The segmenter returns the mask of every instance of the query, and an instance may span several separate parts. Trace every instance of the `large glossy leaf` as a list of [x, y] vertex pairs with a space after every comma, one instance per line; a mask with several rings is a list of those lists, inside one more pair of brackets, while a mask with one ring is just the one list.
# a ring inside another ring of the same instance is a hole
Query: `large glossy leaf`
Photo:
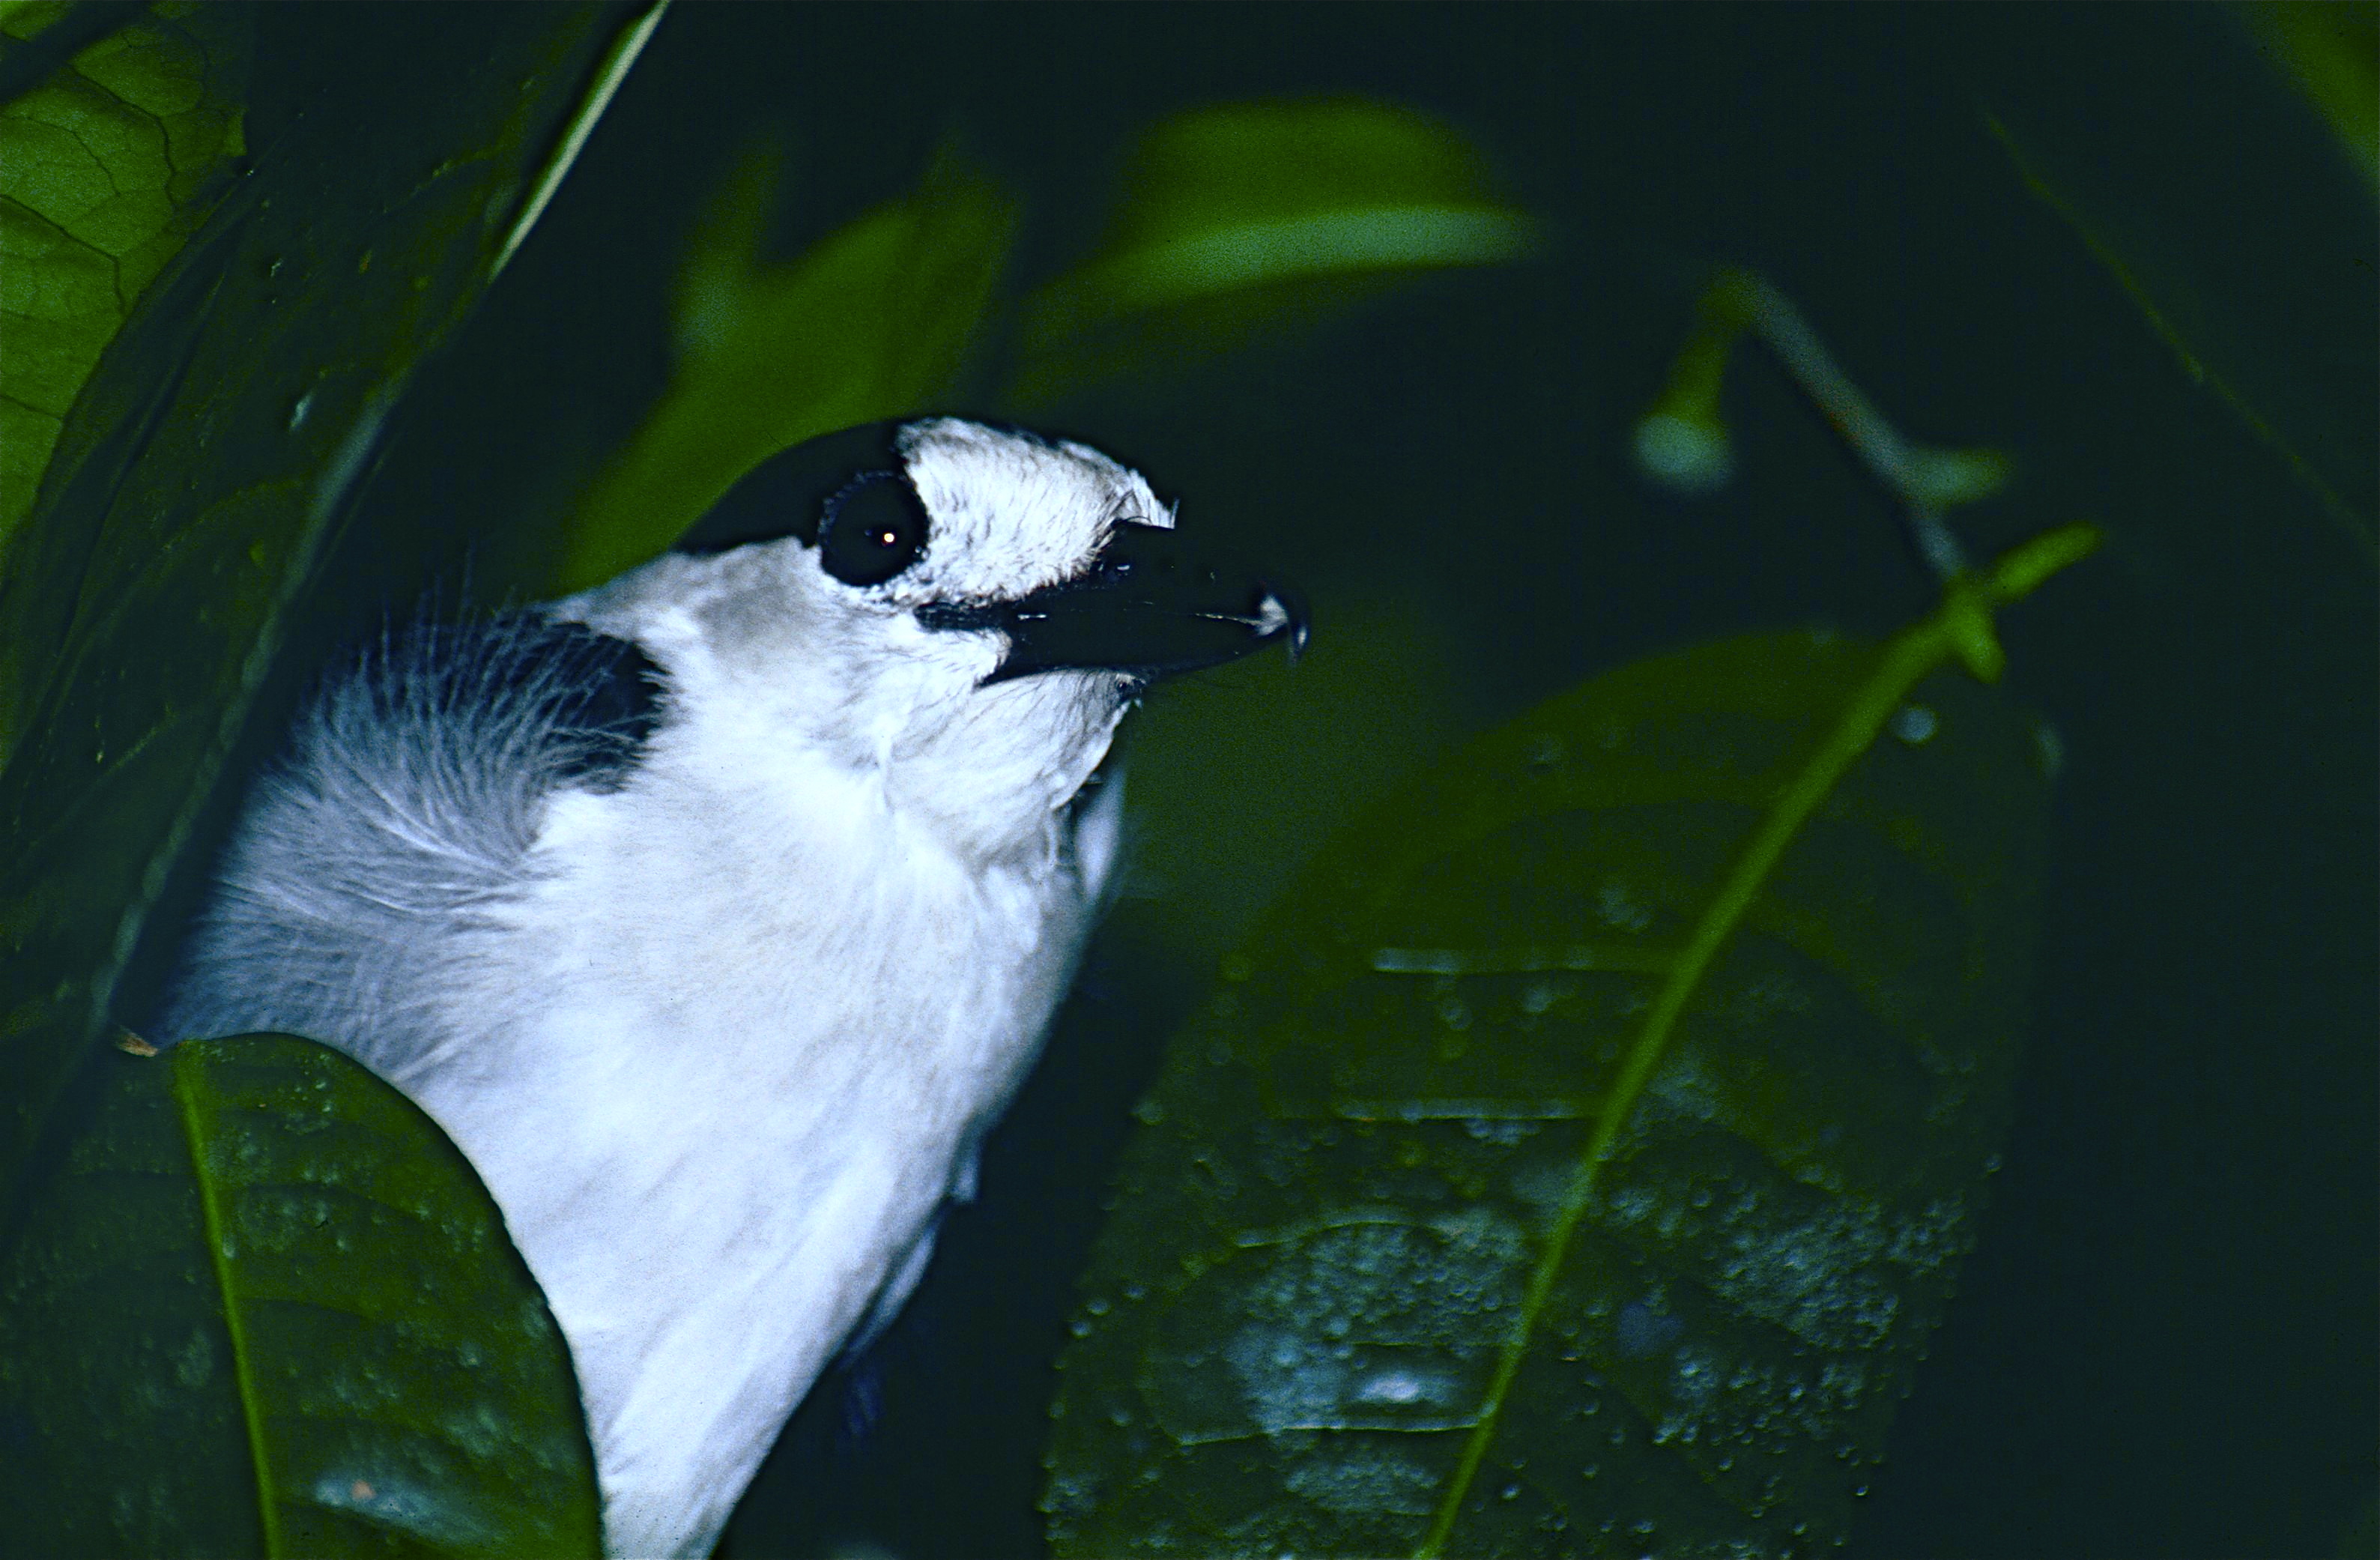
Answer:
[[[154, 6], [126, 26], [75, 54], [70, 67], [0, 108], [0, 328], [8, 347], [0, 357], [0, 547], [30, 508], [41, 473], [78, 391], [138, 297], [218, 199], [244, 147], [241, 126], [254, 12], [245, 6]], [[0, 20], [0, 60], [14, 60], [30, 40], [59, 20], [65, 6], [18, 7]], [[0, 709], [0, 734], [15, 725]]]
[[600, 1542], [592, 1469], [565, 1348], [491, 1200], [460, 1153], [402, 1096], [334, 1052], [298, 1039], [262, 1036], [182, 1045], [155, 1059], [104, 1053], [93, 1059], [102, 1109], [0, 1267], [0, 1496], [10, 1554], [91, 1555], [594, 1554]]
[[1973, 1231], [2019, 1048], [2046, 793], [2043, 734], [2002, 698], [1941, 664], [1982, 623], [1972, 596], [1885, 649], [1808, 634], [1728, 641], [1613, 673], [1485, 737], [1348, 832], [1227, 969], [1224, 991], [1176, 1042], [1127, 1161], [1065, 1365], [1048, 1500], [1062, 1554], [1780, 1554], [1821, 1549], [1842, 1535]]
[[153, 904], [180, 871], [225, 758], [292, 627], [403, 385], [480, 295], [540, 165], [556, 147], [606, 34], [592, 8], [353, 9], [261, 11], [288, 68], [259, 82], [246, 175], [147, 290], [76, 402], [0, 585], [0, 679], [24, 725], [0, 786], [0, 1177], [23, 1194], [24, 1164], [46, 1129], [57, 1147], [61, 1088], [108, 1026], [109, 1003]]

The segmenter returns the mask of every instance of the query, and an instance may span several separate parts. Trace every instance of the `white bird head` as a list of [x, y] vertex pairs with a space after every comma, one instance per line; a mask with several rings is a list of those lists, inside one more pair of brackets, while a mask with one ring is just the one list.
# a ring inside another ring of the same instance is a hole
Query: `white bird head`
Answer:
[[1172, 530], [1173, 516], [1139, 474], [1086, 445], [955, 418], [935, 418], [851, 428], [783, 451], [748, 472], [664, 557], [554, 607], [555, 615], [637, 642], [664, 664], [676, 715], [727, 709], [880, 779], [897, 810], [935, 820], [952, 847], [978, 860], [1026, 845], [1101, 761], [1121, 715], [1151, 680], [1234, 658], [1281, 639], [1296, 653], [1308, 633], [1304, 605], [1285, 587], [1200, 560]]

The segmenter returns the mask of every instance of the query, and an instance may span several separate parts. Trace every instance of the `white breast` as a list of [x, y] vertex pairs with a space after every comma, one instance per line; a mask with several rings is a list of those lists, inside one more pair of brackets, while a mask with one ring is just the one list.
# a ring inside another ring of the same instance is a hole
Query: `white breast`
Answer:
[[[603, 1487], [608, 1548], [621, 1554], [703, 1554], [790, 1411], [931, 1231], [962, 1153], [1015, 1086], [1064, 985], [1087, 914], [1083, 885], [1057, 842], [1012, 867], [969, 868], [898, 818], [862, 776], [791, 794], [759, 774], [698, 773], [662, 750], [623, 793], [557, 797], [533, 855], [534, 885], [473, 944], [451, 998], [449, 1031], [473, 1038], [402, 1081], [480, 1170], [570, 1343]], [[510, 1014], [506, 1033], [488, 1032], [483, 1014]]]

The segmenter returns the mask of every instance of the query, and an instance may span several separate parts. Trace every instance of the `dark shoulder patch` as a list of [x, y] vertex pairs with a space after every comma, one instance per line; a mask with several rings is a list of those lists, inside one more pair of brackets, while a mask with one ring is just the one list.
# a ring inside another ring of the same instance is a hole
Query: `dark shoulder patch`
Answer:
[[797, 537], [807, 545], [816, 545], [825, 502], [865, 472], [903, 472], [905, 464], [893, 447], [897, 433], [915, 418], [865, 424], [812, 439], [768, 457], [744, 476], [679, 538], [673, 550], [694, 555], [714, 554], [748, 544]]
[[413, 654], [429, 653], [443, 683], [437, 698], [451, 729], [471, 729], [487, 757], [535, 771], [552, 784], [581, 786], [608, 793], [625, 784], [662, 716], [664, 673], [636, 643], [531, 610], [505, 614], [473, 624], [429, 629], [430, 645], [416, 645]]
[[559, 772], [565, 780], [604, 792], [618, 789], [638, 761], [661, 718], [662, 671], [639, 645], [575, 624], [547, 624], [548, 631], [564, 635], [569, 640], [556, 652], [577, 664], [555, 696], [555, 729], [561, 744]]

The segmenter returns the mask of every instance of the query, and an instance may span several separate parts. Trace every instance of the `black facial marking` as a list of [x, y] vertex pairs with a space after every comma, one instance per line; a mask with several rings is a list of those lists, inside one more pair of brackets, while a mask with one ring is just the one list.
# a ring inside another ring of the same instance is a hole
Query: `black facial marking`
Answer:
[[857, 479], [875, 473], [899, 475], [905, 466], [894, 448], [895, 435], [909, 419], [867, 424], [815, 438], [768, 457], [744, 477], [676, 542], [674, 551], [695, 555], [717, 554], [745, 545], [797, 537], [807, 545], [817, 545], [829, 502]]
[[923, 552], [929, 526], [926, 510], [910, 480], [903, 473], [868, 473], [832, 498], [820, 547], [821, 566], [830, 576], [853, 586], [871, 586], [892, 579], [913, 565]]

